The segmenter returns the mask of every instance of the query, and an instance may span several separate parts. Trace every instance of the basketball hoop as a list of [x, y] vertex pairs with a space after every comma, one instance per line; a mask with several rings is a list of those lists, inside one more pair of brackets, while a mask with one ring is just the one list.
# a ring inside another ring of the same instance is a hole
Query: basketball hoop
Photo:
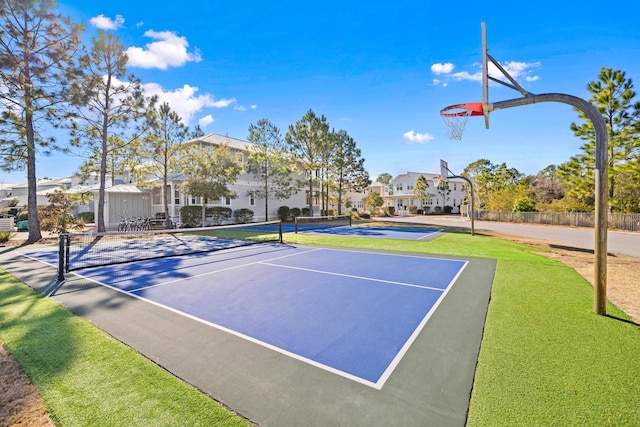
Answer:
[[461, 140], [463, 132], [469, 117], [472, 116], [478, 116], [483, 115], [483, 106], [481, 102], [476, 103], [458, 104], [447, 107], [441, 110], [440, 113], [449, 131], [449, 139]]
[[434, 176], [432, 179], [433, 182], [436, 189], [438, 189], [442, 180], [442, 176]]

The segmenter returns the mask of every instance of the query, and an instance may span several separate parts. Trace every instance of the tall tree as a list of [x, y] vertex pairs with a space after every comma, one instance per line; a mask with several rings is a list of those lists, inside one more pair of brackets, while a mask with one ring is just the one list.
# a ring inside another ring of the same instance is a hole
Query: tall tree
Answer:
[[190, 134], [190, 138], [193, 139], [194, 139], [205, 136], [205, 135], [201, 128], [199, 124], [196, 124], [196, 125], [193, 130]]
[[424, 206], [425, 201], [429, 199], [430, 197], [428, 180], [421, 174], [418, 178], [414, 187], [414, 195], [420, 200], [422, 205]]
[[377, 178], [376, 180], [380, 183], [385, 184], [389, 184], [391, 181], [393, 177], [391, 174], [387, 173], [381, 173]]
[[188, 177], [183, 184], [184, 191], [192, 196], [202, 197], [202, 225], [205, 221], [206, 201], [227, 198], [233, 199], [237, 198], [236, 192], [230, 189], [229, 185], [235, 183], [238, 176], [242, 171], [242, 164], [238, 155], [233, 154], [229, 146], [224, 144], [214, 147], [207, 147], [191, 144], [186, 151], [184, 159], [188, 159], [182, 165], [183, 174]]
[[[506, 209], [510, 211], [513, 205], [513, 199], [509, 193], [517, 187], [515, 186], [527, 184], [522, 180], [526, 177], [515, 168], [510, 168], [504, 163], [497, 165], [492, 164], [488, 159], [481, 159], [469, 164], [464, 170], [462, 174], [472, 181], [474, 188], [476, 198], [476, 202], [479, 207], [492, 210], [499, 209]], [[505, 202], [505, 195], [509, 197]]]
[[153, 103], [147, 110], [142, 141], [138, 154], [141, 164], [136, 169], [137, 174], [144, 180], [155, 179], [160, 180], [162, 188], [163, 207], [166, 221], [170, 220], [169, 205], [169, 197], [168, 184], [170, 176], [180, 170], [180, 151], [184, 148], [182, 144], [189, 134], [189, 128], [183, 124], [179, 115], [170, 108], [166, 102], [156, 107]]
[[490, 190], [489, 179], [490, 181], [490, 172], [493, 165], [488, 159], [479, 159], [469, 164], [463, 171], [462, 175], [471, 180], [475, 191], [475, 197], [476, 205], [479, 209], [486, 208], [485, 201], [486, 197]]
[[99, 194], [97, 214], [97, 228], [99, 232], [105, 231], [104, 213], [106, 180], [109, 156], [132, 148], [134, 143], [139, 142], [137, 129], [134, 125], [143, 115], [145, 102], [140, 81], [132, 75], [126, 75], [126, 65], [128, 58], [122, 45], [117, 37], [100, 30], [97, 37], [92, 38], [92, 51], [81, 57], [79, 71], [83, 76], [71, 87], [70, 98], [77, 107], [77, 114], [72, 122], [72, 144], [83, 147], [94, 159], [99, 168]]
[[83, 27], [53, 12], [56, 6], [56, 1], [34, 0], [0, 0], [0, 106], [0, 168], [7, 170], [27, 169], [28, 198], [27, 203], [29, 222], [27, 242], [31, 243], [41, 239], [40, 224], [37, 211], [37, 196], [36, 154], [39, 149], [47, 152], [55, 148], [55, 138], [42, 135], [47, 123], [56, 128], [63, 113], [65, 86], [74, 76], [69, 70], [80, 43], [79, 35]]
[[308, 200], [310, 215], [313, 215], [313, 195], [314, 172], [320, 171], [325, 165], [322, 164], [324, 147], [329, 137], [329, 124], [324, 116], [317, 117], [313, 111], [309, 110], [301, 120], [290, 126], [285, 138], [289, 151], [294, 154], [308, 180]]
[[345, 189], [360, 192], [365, 190], [371, 182], [368, 173], [364, 167], [364, 160], [361, 156], [361, 150], [357, 148], [355, 140], [348, 135], [346, 131], [342, 130], [337, 132], [332, 132], [333, 146], [333, 153], [330, 164], [337, 185], [338, 199], [338, 214], [342, 214], [342, 196]]
[[[609, 143], [608, 148], [609, 191], [610, 209], [615, 211], [621, 204], [620, 197], [625, 191], [619, 191], [619, 187], [624, 187], [625, 181], [620, 179], [622, 171], [629, 169], [629, 163], [634, 161], [634, 155], [640, 148], [638, 141], [640, 110], [640, 102], [634, 102], [636, 93], [633, 89], [633, 81], [627, 77], [625, 72], [608, 68], [602, 68], [597, 80], [588, 83], [587, 89], [592, 95], [589, 101], [602, 115], [607, 125]], [[572, 123], [571, 128], [575, 135], [586, 142], [581, 147], [582, 153], [572, 157], [569, 162], [562, 165], [559, 169], [560, 174], [570, 187], [569, 192], [584, 199], [595, 200], [594, 195], [595, 139], [595, 130], [591, 122], [582, 111], [578, 110], [579, 118], [584, 122], [580, 124]]]
[[294, 160], [290, 154], [285, 150], [285, 144], [278, 128], [268, 120], [263, 118], [255, 124], [250, 125], [248, 139], [252, 144], [247, 147], [247, 160], [245, 166], [246, 172], [252, 174], [261, 181], [261, 187], [256, 190], [250, 190], [248, 195], [260, 199], [264, 199], [265, 220], [268, 220], [268, 213], [269, 199], [273, 198], [277, 200], [287, 199], [300, 190], [302, 183], [292, 176], [296, 168]]

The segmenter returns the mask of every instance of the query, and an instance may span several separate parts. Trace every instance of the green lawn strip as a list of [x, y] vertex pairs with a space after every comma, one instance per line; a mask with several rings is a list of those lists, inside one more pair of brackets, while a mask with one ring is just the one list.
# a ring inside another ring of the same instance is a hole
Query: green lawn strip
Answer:
[[585, 279], [568, 266], [536, 254], [539, 249], [484, 236], [472, 236], [458, 232], [446, 234], [430, 242], [417, 242], [364, 238], [349, 238], [315, 235], [285, 235], [285, 242], [292, 243], [348, 247], [366, 250], [384, 250], [497, 258], [498, 262], [479, 360], [475, 377], [468, 421], [468, 426], [523, 425], [567, 426], [586, 425], [636, 426], [640, 413], [640, 328], [626, 321], [629, 317], [609, 303], [608, 314], [620, 319], [595, 315], [593, 311], [593, 289]]
[[22, 284], [4, 271], [0, 270], [0, 336], [6, 348], [39, 391], [57, 425], [62, 426], [114, 425], [141, 426], [212, 426], [245, 426], [251, 424], [224, 408], [194, 388], [180, 380], [80, 317], [76, 316], [52, 300], [44, 297]]
[[[500, 259], [498, 265], [474, 385], [468, 421], [468, 426], [522, 425], [569, 426], [636, 426], [640, 415], [640, 332], [637, 326], [620, 320], [596, 315], [593, 311], [593, 288], [572, 269], [559, 264], [545, 267], [538, 264]], [[607, 312], [624, 320], [629, 318], [609, 303]]]

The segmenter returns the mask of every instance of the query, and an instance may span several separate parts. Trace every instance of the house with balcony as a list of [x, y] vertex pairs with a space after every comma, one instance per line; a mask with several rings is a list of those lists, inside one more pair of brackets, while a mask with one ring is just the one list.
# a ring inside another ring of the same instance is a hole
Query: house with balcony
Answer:
[[[406, 172], [393, 178], [388, 187], [388, 193], [384, 198], [386, 206], [393, 206], [397, 214], [402, 215], [411, 208], [409, 206], [416, 206], [416, 210], [422, 213], [442, 213], [446, 212], [459, 213], [463, 211], [462, 206], [464, 206], [467, 194], [467, 185], [463, 179], [459, 178], [450, 178], [447, 180], [442, 180], [437, 187], [432, 179], [440, 175], [433, 173]], [[425, 200], [416, 195], [415, 187], [420, 175], [426, 178], [428, 186], [427, 190], [428, 196]]]

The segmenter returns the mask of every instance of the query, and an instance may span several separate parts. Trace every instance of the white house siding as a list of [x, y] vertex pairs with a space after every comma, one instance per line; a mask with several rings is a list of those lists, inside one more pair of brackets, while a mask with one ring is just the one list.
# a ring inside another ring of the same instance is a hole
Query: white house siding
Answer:
[[150, 193], [135, 193], [113, 192], [107, 192], [105, 199], [105, 213], [108, 213], [108, 219], [104, 218], [108, 228], [116, 228], [122, 218], [152, 217], [152, 210], [149, 202], [150, 198]]
[[[451, 192], [443, 197], [436, 188], [433, 181], [434, 177], [440, 175], [432, 173], [428, 173], [406, 172], [397, 176], [391, 180], [390, 185], [391, 191], [385, 197], [386, 205], [395, 207], [397, 211], [406, 210], [411, 206], [415, 206], [419, 209], [423, 210], [428, 207], [430, 213], [433, 213], [435, 208], [439, 206], [443, 210], [445, 205], [453, 208], [452, 213], [460, 213], [460, 206], [466, 195], [466, 185], [463, 179], [456, 178], [452, 178], [448, 180]], [[429, 185], [428, 191], [431, 197], [423, 202], [418, 198], [414, 194], [416, 182], [421, 175], [425, 177]]]

